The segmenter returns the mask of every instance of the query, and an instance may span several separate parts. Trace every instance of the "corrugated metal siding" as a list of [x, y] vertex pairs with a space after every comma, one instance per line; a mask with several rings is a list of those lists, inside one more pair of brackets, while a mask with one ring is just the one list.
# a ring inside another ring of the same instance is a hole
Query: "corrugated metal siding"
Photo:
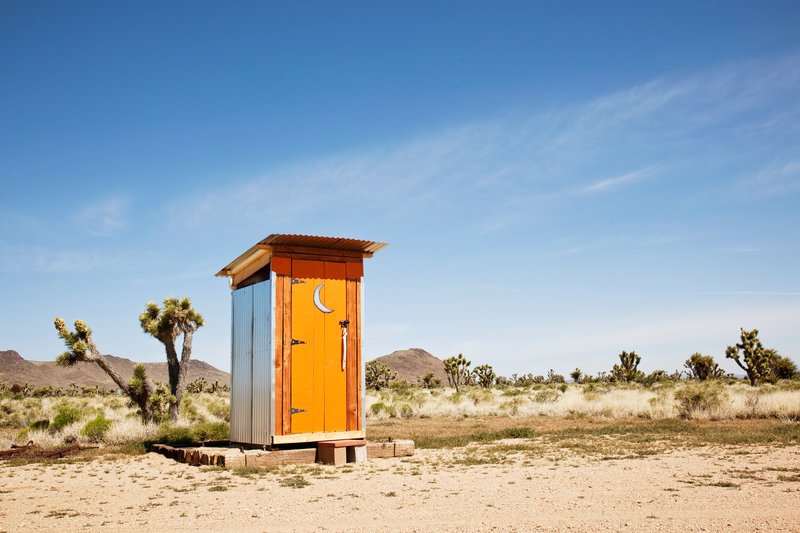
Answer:
[[273, 234], [260, 241], [259, 244], [268, 245], [282, 245], [311, 247], [366, 252], [377, 252], [389, 244], [379, 242], [356, 239], [290, 234]]
[[253, 300], [254, 286], [249, 286], [232, 292], [232, 305], [233, 309], [232, 332], [233, 343], [232, 350], [231, 405], [231, 441], [249, 443], [251, 439], [252, 415], [252, 370]]
[[270, 281], [265, 281], [253, 285], [253, 307], [252, 346], [252, 430], [250, 443], [257, 444], [271, 444], [269, 437], [269, 430], [271, 426], [270, 407], [270, 377], [272, 344], [271, 346]]
[[286, 234], [271, 234], [249, 249], [218, 272], [215, 276], [228, 276], [255, 254], [260, 254], [259, 245], [269, 245], [300, 246], [326, 249], [354, 251], [365, 253], [374, 253], [386, 247], [388, 243], [355, 239], [330, 237]]

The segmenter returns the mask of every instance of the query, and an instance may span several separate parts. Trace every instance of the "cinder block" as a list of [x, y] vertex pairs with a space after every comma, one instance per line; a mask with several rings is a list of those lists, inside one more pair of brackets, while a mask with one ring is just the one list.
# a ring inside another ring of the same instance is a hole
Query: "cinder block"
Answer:
[[346, 448], [347, 452], [347, 463], [358, 463], [366, 461], [367, 454], [366, 449], [366, 445], [362, 445], [360, 446], [352, 446]]
[[319, 461], [328, 464], [339, 465], [347, 462], [347, 448], [343, 447], [321, 447], [318, 449]]

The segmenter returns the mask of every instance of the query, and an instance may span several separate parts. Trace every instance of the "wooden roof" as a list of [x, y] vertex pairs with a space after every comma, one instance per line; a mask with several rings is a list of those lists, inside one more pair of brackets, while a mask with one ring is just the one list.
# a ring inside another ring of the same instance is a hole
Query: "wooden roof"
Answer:
[[264, 265], [269, 262], [273, 252], [278, 250], [303, 254], [323, 254], [327, 251], [358, 258], [371, 257], [374, 253], [386, 247], [388, 243], [375, 242], [356, 239], [288, 234], [272, 234], [253, 246], [218, 272], [215, 276], [226, 277], [232, 277], [246, 269], [250, 271], [255, 264]]

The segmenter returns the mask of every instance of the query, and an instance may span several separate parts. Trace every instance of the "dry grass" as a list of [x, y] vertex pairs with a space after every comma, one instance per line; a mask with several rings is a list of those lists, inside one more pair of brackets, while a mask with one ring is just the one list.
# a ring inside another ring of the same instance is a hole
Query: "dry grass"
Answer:
[[[547, 386], [484, 390], [473, 387], [456, 394], [453, 389], [428, 389], [410, 388], [368, 393], [366, 405], [370, 438], [412, 438], [421, 446], [436, 447], [546, 434], [555, 435], [560, 429], [584, 432], [584, 436], [608, 427], [627, 428], [644, 427], [664, 433], [667, 428], [680, 427], [680, 432], [697, 431], [691, 426], [670, 424], [685, 419], [700, 421], [766, 420], [787, 422], [800, 420], [800, 388], [795, 381], [778, 386], [766, 385], [754, 389], [743, 383], [665, 383], [652, 386], [603, 384]], [[54, 447], [77, 443], [117, 447], [139, 442], [137, 449], [143, 450], [141, 443], [164, 436], [156, 423], [144, 424], [123, 396], [109, 396], [42, 398], [0, 398], [0, 449], [7, 449], [12, 443], [23, 444], [30, 440], [43, 447]], [[229, 419], [229, 399], [227, 395], [203, 393], [185, 395], [181, 418], [173, 435], [206, 424], [223, 423]], [[46, 420], [51, 423], [62, 404], [80, 411], [80, 418], [60, 429], [27, 429], [32, 422]], [[87, 422], [101, 413], [113, 423], [97, 444], [81, 432]]]
[[[52, 448], [76, 443], [81, 445], [98, 444], [106, 446], [119, 446], [134, 442], [140, 442], [155, 438], [159, 433], [159, 424], [142, 422], [135, 409], [128, 404], [126, 398], [117, 395], [85, 397], [37, 397], [16, 399], [7, 397], [0, 399], [0, 427], [0, 449], [8, 449], [12, 443], [23, 444], [31, 440], [42, 448]], [[215, 394], [185, 394], [181, 416], [176, 426], [189, 428], [204, 423], [224, 423], [229, 415], [229, 397]], [[77, 420], [57, 430], [50, 427], [43, 429], [29, 429], [30, 423], [45, 420], [52, 424], [60, 406], [66, 405], [80, 413]], [[82, 433], [85, 423], [100, 414], [113, 422], [99, 442], [92, 442], [90, 438]]]
[[[498, 416], [516, 418], [540, 417], [608, 419], [641, 418], [657, 420], [681, 417], [693, 419], [722, 420], [740, 418], [776, 418], [788, 420], [800, 420], [800, 390], [790, 382], [783, 386], [765, 385], [755, 389], [743, 383], [728, 385], [717, 383], [668, 383], [651, 386], [599, 384], [586, 385], [542, 386], [530, 389], [482, 390], [473, 388], [458, 393], [448, 388], [431, 390], [412, 388], [408, 390], [369, 391], [367, 395], [367, 416], [374, 419], [389, 419], [397, 417], [473, 417]], [[705, 395], [716, 395], [718, 400], [710, 405], [684, 406], [680, 399], [681, 391], [688, 388], [698, 389]]]
[[604, 457], [644, 456], [672, 449], [710, 445], [752, 447], [771, 445], [800, 445], [800, 424], [772, 419], [745, 419], [718, 421], [623, 419], [610, 420], [562, 419], [545, 417], [512, 418], [504, 417], [478, 417], [465, 419], [439, 418], [385, 420], [368, 424], [368, 439], [412, 439], [420, 448], [449, 448], [465, 446], [472, 443], [493, 444], [483, 450], [489, 454], [501, 451], [524, 451], [537, 455], [546, 455], [558, 450], [568, 450], [583, 455], [596, 455]]

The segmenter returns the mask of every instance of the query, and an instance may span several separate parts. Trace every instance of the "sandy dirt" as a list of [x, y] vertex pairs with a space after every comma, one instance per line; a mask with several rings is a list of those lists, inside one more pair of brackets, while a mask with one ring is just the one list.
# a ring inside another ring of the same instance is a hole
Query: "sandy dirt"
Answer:
[[800, 448], [694, 448], [635, 458], [612, 459], [564, 454], [535, 456], [520, 452], [500, 453], [498, 448], [477, 445], [453, 450], [420, 450], [411, 458], [373, 459], [365, 463], [337, 467], [317, 465], [292, 466], [248, 477], [226, 470], [180, 464], [156, 454], [96, 458], [91, 461], [56, 464], [0, 465], [0, 531], [75, 531], [79, 530], [138, 531], [272, 531], [276, 530], [443, 531], [800, 531]]

